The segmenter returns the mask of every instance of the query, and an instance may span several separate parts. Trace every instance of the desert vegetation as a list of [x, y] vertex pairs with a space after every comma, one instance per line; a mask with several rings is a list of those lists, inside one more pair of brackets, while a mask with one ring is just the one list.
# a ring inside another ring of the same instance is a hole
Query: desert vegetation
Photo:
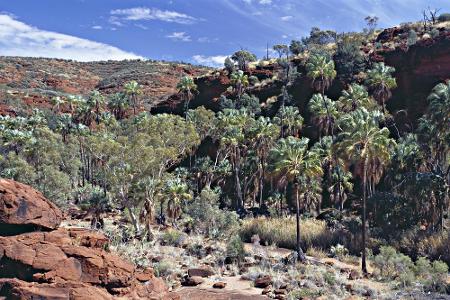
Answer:
[[[433, 295], [449, 293], [448, 273], [450, 236], [449, 226], [450, 160], [450, 80], [437, 83], [424, 100], [422, 116], [406, 129], [390, 110], [389, 102], [398, 84], [394, 67], [372, 59], [363, 49], [389, 48], [392, 43], [408, 49], [425, 40], [447, 33], [450, 28], [437, 26], [450, 18], [445, 13], [424, 27], [419, 24], [409, 24], [401, 36], [394, 36], [382, 43], [375, 19], [367, 19], [368, 27], [364, 32], [342, 34], [313, 27], [310, 36], [287, 45], [275, 45], [276, 59], [258, 58], [247, 50], [240, 50], [229, 56], [218, 76], [225, 76], [229, 87], [217, 98], [220, 108], [216, 111], [195, 104], [195, 98], [202, 96], [196, 79], [187, 75], [180, 78], [175, 90], [183, 108], [179, 113], [153, 113], [138, 78], [125, 83], [114, 93], [105, 94], [98, 90], [82, 94], [62, 93], [49, 97], [50, 107], [0, 115], [0, 176], [31, 185], [79, 221], [70, 221], [105, 232], [111, 238], [111, 247], [140, 266], [150, 266], [175, 289], [181, 285], [195, 285], [191, 275], [185, 276], [187, 266], [209, 266], [216, 281], [239, 275], [257, 287], [265, 288], [264, 293], [276, 299], [301, 299], [331, 295], [342, 299], [353, 294], [390, 299], [418, 294]], [[311, 98], [307, 103], [300, 104], [291, 92], [298, 80], [306, 80]], [[256, 92], [272, 83], [281, 87], [276, 97], [259, 98]], [[344, 87], [336, 98], [329, 91], [336, 80]], [[273, 71], [271, 78], [261, 76], [257, 71], [268, 65]]]

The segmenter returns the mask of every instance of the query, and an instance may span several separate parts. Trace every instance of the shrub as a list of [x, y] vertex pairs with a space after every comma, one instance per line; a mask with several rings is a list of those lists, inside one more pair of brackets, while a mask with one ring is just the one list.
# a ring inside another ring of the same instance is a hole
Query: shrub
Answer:
[[[244, 241], [250, 241], [252, 236], [256, 234], [260, 237], [261, 243], [267, 245], [274, 244], [280, 247], [291, 249], [296, 249], [296, 219], [287, 217], [289, 218], [258, 218], [245, 220], [240, 230], [240, 234]], [[313, 219], [301, 219], [301, 246], [305, 249], [313, 247], [324, 250], [328, 250], [333, 245], [337, 244], [340, 238], [338, 232], [329, 230], [324, 221]]]
[[159, 262], [152, 265], [156, 276], [159, 277], [165, 277], [171, 274], [173, 271], [174, 266], [170, 263], [167, 261], [163, 260]]
[[445, 13], [441, 14], [438, 18], [438, 21], [441, 22], [445, 22], [450, 21], [450, 13]]
[[174, 246], [178, 247], [182, 245], [186, 237], [183, 233], [177, 230], [172, 229], [168, 229], [170, 230], [165, 231], [161, 237], [161, 241], [165, 244], [167, 245]]
[[197, 198], [187, 207], [186, 212], [192, 219], [192, 226], [196, 232], [215, 238], [226, 235], [228, 232], [239, 225], [237, 213], [220, 209], [219, 208], [219, 192], [205, 187]]
[[380, 249], [380, 254], [374, 257], [374, 265], [378, 270], [380, 276], [384, 279], [392, 280], [398, 277], [403, 273], [408, 272], [413, 269], [414, 265], [410, 257], [403, 254], [397, 252], [394, 247], [388, 246], [382, 246]]
[[416, 44], [417, 40], [417, 32], [416, 34], [415, 30], [411, 29], [408, 34], [407, 43], [408, 46], [411, 46]]
[[244, 259], [245, 255], [244, 245], [239, 235], [233, 235], [228, 242], [226, 250], [227, 258], [236, 263], [239, 263]]
[[438, 29], [434, 28], [433, 28], [430, 33], [430, 34], [432, 38], [436, 38], [440, 35], [440, 31]]
[[340, 244], [335, 245], [337, 246], [332, 246], [330, 250], [331, 254], [335, 257], [339, 258], [340, 259], [347, 255], [348, 255], [349, 252], [347, 248]]

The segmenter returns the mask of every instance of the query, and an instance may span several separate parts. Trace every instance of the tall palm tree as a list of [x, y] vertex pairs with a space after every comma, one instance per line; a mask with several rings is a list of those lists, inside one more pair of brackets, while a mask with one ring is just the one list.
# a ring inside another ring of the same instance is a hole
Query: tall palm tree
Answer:
[[98, 125], [100, 122], [100, 118], [101, 114], [100, 111], [101, 107], [105, 102], [105, 98], [98, 90], [94, 90], [90, 95], [88, 99], [88, 101], [93, 108], [94, 110], [96, 122]]
[[244, 201], [240, 180], [242, 156], [242, 151], [243, 145], [246, 139], [246, 133], [252, 120], [255, 121], [246, 109], [237, 110], [233, 109], [226, 109], [222, 112], [219, 112], [216, 121], [217, 122], [215, 127], [216, 132], [215, 136], [220, 140], [221, 147], [226, 151], [226, 156], [230, 156], [230, 161], [233, 168], [234, 178], [235, 182], [236, 196], [235, 208], [238, 212], [242, 207], [243, 209]]
[[308, 104], [308, 109], [313, 115], [313, 120], [319, 128], [320, 132], [320, 136], [329, 134], [333, 135], [334, 127], [338, 114], [336, 103], [330, 99], [326, 96], [319, 94], [314, 94]]
[[353, 111], [358, 108], [363, 107], [370, 111], [371, 110], [377, 109], [377, 105], [369, 95], [365, 87], [361, 85], [353, 83], [348, 88], [348, 89], [343, 91], [341, 96], [338, 101], [338, 108], [345, 113]]
[[395, 72], [395, 68], [387, 66], [382, 62], [380, 63], [375, 63], [372, 69], [367, 72], [367, 76], [366, 83], [368, 87], [372, 90], [374, 98], [382, 105], [383, 113], [385, 110], [385, 103], [392, 95], [391, 90], [397, 87], [396, 79], [391, 74]]
[[321, 162], [318, 155], [313, 151], [308, 151], [309, 138], [301, 138], [301, 139], [289, 136], [289, 137], [279, 140], [276, 146], [272, 148], [269, 154], [273, 173], [285, 176], [288, 181], [293, 183], [295, 188], [296, 220], [297, 237], [296, 242], [298, 258], [301, 262], [305, 260], [305, 256], [300, 245], [300, 213], [299, 190], [300, 181], [302, 181], [306, 178], [310, 179], [322, 174]]
[[142, 93], [142, 89], [140, 85], [136, 81], [132, 80], [124, 85], [124, 94], [128, 96], [128, 99], [130, 103], [133, 107], [133, 112], [135, 116], [136, 114], [137, 107], [139, 104], [139, 97]]
[[313, 54], [308, 60], [307, 65], [306, 63], [307, 76], [312, 79], [312, 84], [316, 91], [317, 91], [324, 95], [325, 91], [330, 87], [337, 74], [335, 68], [334, 61], [323, 56], [317, 54]]
[[381, 161], [386, 162], [390, 161], [391, 151], [391, 147], [395, 145], [395, 141], [389, 137], [389, 131], [386, 127], [379, 129], [379, 122], [382, 116], [380, 112], [376, 111], [369, 112], [364, 108], [360, 108], [348, 114], [347, 114], [340, 119], [340, 127], [342, 130], [337, 139], [337, 149], [355, 163], [358, 168], [362, 168], [362, 189], [363, 193], [362, 206], [362, 271], [367, 274], [366, 257], [366, 212], [367, 188], [369, 164], [376, 158]]
[[197, 86], [195, 83], [193, 78], [189, 76], [185, 76], [181, 78], [182, 79], [178, 82], [177, 87], [178, 91], [181, 95], [184, 101], [185, 107], [185, 114], [186, 114], [189, 108], [189, 103], [192, 99], [195, 92], [197, 92]]
[[266, 164], [267, 159], [269, 150], [273, 145], [275, 141], [279, 136], [280, 132], [280, 128], [276, 125], [271, 122], [270, 118], [263, 117], [259, 117], [252, 125], [249, 131], [250, 138], [252, 141], [252, 145], [257, 157], [258, 172], [259, 182], [258, 180], [259, 200], [259, 206], [262, 207], [263, 203], [263, 193], [264, 183]]
[[242, 70], [238, 70], [237, 72], [232, 73], [231, 78], [231, 82], [234, 87], [235, 90], [239, 100], [244, 92], [246, 88], [249, 84], [249, 80], [247, 74], [246, 76]]

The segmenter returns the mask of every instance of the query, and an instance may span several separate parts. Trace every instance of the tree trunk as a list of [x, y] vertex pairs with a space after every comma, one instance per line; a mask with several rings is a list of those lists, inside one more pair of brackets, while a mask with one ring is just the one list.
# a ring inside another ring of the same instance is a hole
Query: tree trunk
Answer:
[[235, 153], [235, 157], [234, 168], [236, 195], [237, 196], [236, 207], [235, 206], [236, 211], [240, 210], [243, 204], [243, 199], [240, 181], [239, 174], [239, 167], [240, 155], [239, 150], [236, 146]]
[[263, 204], [263, 196], [264, 178], [264, 168], [261, 163], [260, 177], [259, 180], [259, 207], [261, 208]]
[[135, 214], [131, 208], [132, 207], [127, 206], [127, 209], [129, 213], [130, 219], [135, 230], [136, 237], [137, 235], [138, 237], [141, 233], [140, 225], [137, 219]]
[[297, 251], [298, 261], [302, 262], [306, 260], [306, 258], [301, 247], [300, 240], [300, 207], [298, 191], [298, 181], [293, 184], [295, 185], [296, 201], [296, 245]]
[[366, 157], [364, 161], [363, 174], [363, 193], [362, 214], [362, 272], [367, 275], [366, 254], [366, 236], [367, 232], [366, 223], [366, 214], [367, 182], [367, 173], [368, 161], [368, 157]]

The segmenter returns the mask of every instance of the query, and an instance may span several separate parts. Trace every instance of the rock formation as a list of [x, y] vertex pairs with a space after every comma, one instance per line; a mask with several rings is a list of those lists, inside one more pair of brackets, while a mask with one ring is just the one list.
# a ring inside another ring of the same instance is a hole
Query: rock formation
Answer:
[[167, 287], [161, 279], [155, 277], [152, 269], [138, 270], [134, 265], [107, 251], [108, 245], [108, 240], [103, 234], [82, 228], [57, 228], [61, 221], [62, 215], [61, 211], [38, 192], [29, 186], [10, 180], [0, 179], [0, 244], [0, 295], [9, 299], [111, 299], [118, 297], [125, 299], [179, 299], [179, 295], [169, 292]]

